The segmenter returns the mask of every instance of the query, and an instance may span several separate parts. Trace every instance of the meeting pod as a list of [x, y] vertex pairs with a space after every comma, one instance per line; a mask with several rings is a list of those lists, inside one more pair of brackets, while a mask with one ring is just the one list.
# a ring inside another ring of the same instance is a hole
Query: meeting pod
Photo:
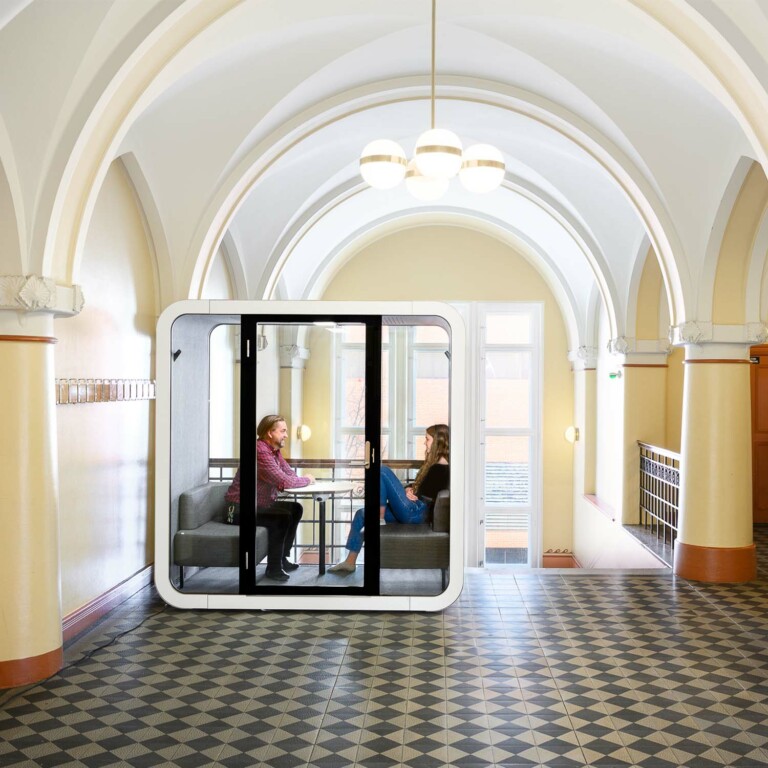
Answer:
[[459, 596], [463, 582], [465, 337], [462, 319], [451, 306], [433, 302], [182, 301], [167, 308], [158, 321], [157, 341], [155, 582], [163, 599], [174, 607], [223, 609], [440, 610]]

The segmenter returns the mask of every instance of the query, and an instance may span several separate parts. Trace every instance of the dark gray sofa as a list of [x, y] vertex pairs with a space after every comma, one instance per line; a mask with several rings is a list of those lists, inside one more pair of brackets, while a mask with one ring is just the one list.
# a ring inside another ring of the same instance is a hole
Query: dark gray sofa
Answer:
[[[224, 497], [228, 487], [226, 483], [209, 482], [182, 493], [179, 500], [179, 526], [173, 540], [173, 562], [180, 567], [180, 588], [184, 587], [184, 566], [216, 567], [237, 567], [239, 562], [239, 526], [225, 524], [226, 503]], [[389, 524], [380, 527], [380, 562], [382, 568], [413, 569], [440, 569], [442, 573], [442, 587], [446, 589], [449, 564], [450, 530], [450, 496], [448, 490], [438, 493], [431, 521], [419, 525], [401, 524]], [[256, 532], [256, 558], [259, 563], [267, 554], [267, 529], [257, 525]]]
[[[239, 563], [239, 526], [225, 523], [226, 504], [224, 497], [229, 485], [225, 483], [210, 482], [181, 493], [179, 501], [179, 526], [173, 540], [173, 562], [180, 567], [180, 588], [184, 587], [184, 566], [223, 567], [237, 567]], [[256, 562], [260, 562], [267, 555], [267, 528], [256, 526]]]
[[444, 490], [438, 494], [435, 503], [432, 520], [420, 525], [388, 523], [380, 528], [380, 563], [382, 568], [415, 569], [440, 569], [442, 573], [442, 588], [446, 589], [449, 564], [450, 540], [450, 491]]

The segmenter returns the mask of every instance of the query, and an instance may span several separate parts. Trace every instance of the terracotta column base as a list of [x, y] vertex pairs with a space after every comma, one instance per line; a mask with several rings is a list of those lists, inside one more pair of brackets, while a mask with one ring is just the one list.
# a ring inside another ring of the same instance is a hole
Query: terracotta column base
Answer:
[[9, 688], [25, 685], [43, 680], [54, 674], [63, 667], [63, 649], [59, 648], [37, 656], [21, 659], [0, 661], [0, 689]]
[[748, 546], [732, 548], [710, 547], [687, 544], [677, 541], [675, 545], [674, 558], [674, 573], [678, 576], [692, 580], [713, 583], [740, 583], [755, 580], [757, 575], [756, 549], [754, 544]]

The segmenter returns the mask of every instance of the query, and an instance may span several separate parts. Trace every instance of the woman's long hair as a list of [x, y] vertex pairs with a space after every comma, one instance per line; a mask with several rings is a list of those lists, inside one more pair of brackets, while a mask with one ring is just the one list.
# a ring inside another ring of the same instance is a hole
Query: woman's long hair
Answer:
[[413, 483], [413, 487], [414, 493], [418, 493], [419, 486], [426, 476], [430, 468], [442, 458], [449, 462], [450, 436], [449, 426], [443, 424], [436, 424], [427, 428], [426, 431], [433, 439], [431, 447]]

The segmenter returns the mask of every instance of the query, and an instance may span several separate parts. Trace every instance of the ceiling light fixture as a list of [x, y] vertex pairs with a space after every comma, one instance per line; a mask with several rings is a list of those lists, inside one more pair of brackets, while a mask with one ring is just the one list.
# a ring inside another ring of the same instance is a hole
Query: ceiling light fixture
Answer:
[[430, 201], [440, 199], [447, 189], [449, 180], [457, 175], [465, 188], [474, 193], [485, 193], [496, 189], [504, 179], [505, 166], [501, 152], [490, 144], [476, 144], [463, 150], [459, 137], [452, 131], [435, 127], [435, 96], [436, 0], [432, 0], [431, 50], [431, 128], [423, 133], [416, 142], [414, 158], [409, 162], [401, 146], [396, 142], [386, 139], [375, 140], [366, 145], [360, 157], [360, 174], [371, 187], [378, 189], [392, 189], [405, 179], [406, 188], [417, 199]]

